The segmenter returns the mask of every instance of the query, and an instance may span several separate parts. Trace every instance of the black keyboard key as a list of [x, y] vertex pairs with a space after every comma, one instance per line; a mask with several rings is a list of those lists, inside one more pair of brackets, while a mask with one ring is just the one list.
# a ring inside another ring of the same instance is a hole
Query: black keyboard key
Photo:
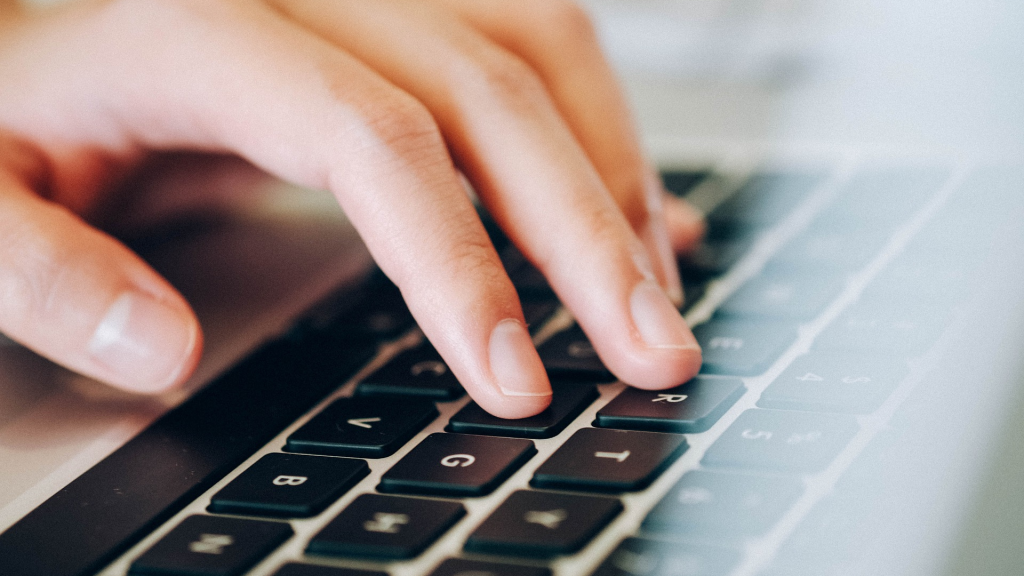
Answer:
[[557, 378], [586, 380], [596, 382], [610, 382], [616, 380], [604, 365], [581, 328], [575, 326], [554, 335], [538, 347], [538, 352], [545, 367], [551, 376]]
[[189, 516], [131, 564], [130, 575], [191, 576], [199, 574], [206, 576], [233, 576], [241, 574], [262, 560], [293, 535], [293, 531], [287, 523], [204, 516]]
[[689, 170], [664, 170], [660, 175], [665, 189], [676, 196], [684, 197], [694, 188], [702, 182], [709, 176], [709, 172], [705, 171]]
[[357, 498], [311, 540], [306, 553], [322, 555], [367, 557], [385, 559], [407, 559], [415, 557], [465, 515], [465, 508], [457, 502], [368, 494]]
[[429, 342], [425, 341], [418, 346], [400, 353], [385, 365], [358, 384], [356, 394], [360, 396], [401, 396], [427, 398], [436, 401], [445, 401], [459, 398], [464, 395], [464, 389], [433, 346]]
[[767, 370], [784, 351], [795, 341], [797, 336], [795, 326], [786, 323], [715, 319], [695, 327], [693, 331], [703, 351], [703, 362], [702, 371], [706, 373], [743, 376], [751, 376], [760, 374]]
[[577, 552], [621, 512], [623, 506], [617, 499], [605, 497], [576, 495], [521, 490], [512, 493], [491, 515], [472, 532], [465, 544], [466, 552], [547, 558]]
[[289, 563], [282, 566], [273, 576], [389, 576], [384, 572], [346, 568], [339, 568], [306, 564], [293, 563]]
[[267, 345], [153, 424], [75, 480], [0, 535], [0, 558], [4, 558], [3, 576], [75, 576], [98, 571], [185, 506], [228, 474], [337, 387], [340, 373], [350, 374], [366, 362], [377, 348], [351, 343], [333, 350], [330, 356], [307, 355], [307, 348], [280, 341]]
[[627, 388], [597, 412], [596, 425], [600, 427], [651, 431], [693, 433], [707, 431], [746, 391], [741, 379], [698, 376], [685, 384], [668, 390], [652, 391]]
[[541, 465], [534, 474], [531, 485], [538, 488], [560, 489], [617, 493], [644, 489], [689, 447], [682, 435], [647, 432], [585, 428], [578, 431]]
[[860, 356], [841, 353], [823, 353], [815, 352], [796, 359], [762, 394], [757, 405], [763, 408], [852, 413], [869, 413], [880, 406], [910, 370], [904, 362], [876, 355]]
[[802, 482], [792, 478], [744, 475], [697, 470], [686, 473], [677, 485], [657, 504], [644, 521], [643, 530], [651, 533], [726, 542], [734, 542], [763, 535], [778, 522], [803, 492]]
[[560, 304], [555, 298], [549, 299], [533, 299], [521, 301], [525, 321], [531, 334], [535, 334], [554, 314], [558, 309]]
[[753, 238], [745, 237], [738, 239], [705, 239], [690, 253], [680, 258], [678, 263], [683, 277], [705, 276], [709, 277], [722, 275], [744, 256], [749, 249]]
[[287, 451], [342, 456], [381, 458], [393, 453], [434, 419], [438, 414], [436, 407], [431, 402], [390, 398], [343, 398], [334, 402], [289, 437], [286, 445]]
[[774, 225], [787, 215], [812, 191], [823, 181], [822, 175], [807, 173], [756, 173], [734, 194], [708, 215], [709, 227], [745, 226], [762, 228]]
[[784, 471], [789, 472], [816, 472], [826, 468], [857, 432], [858, 424], [852, 416], [771, 410], [753, 409], [744, 412], [708, 450], [702, 461], [705, 466]]
[[313, 309], [297, 329], [301, 331], [310, 330], [321, 333], [335, 343], [357, 339], [373, 341], [389, 340], [398, 337], [413, 327], [415, 322], [398, 288], [381, 273], [377, 273], [362, 286], [357, 288], [354, 293], [347, 291], [322, 303]]
[[838, 296], [844, 285], [843, 279], [828, 271], [811, 271], [784, 273], [768, 271], [750, 280], [721, 305], [716, 313], [722, 316], [753, 319], [780, 319], [809, 320], [815, 318]]
[[551, 576], [552, 572], [548, 567], [530, 566], [454, 558], [444, 560], [429, 576]]
[[724, 576], [732, 572], [739, 560], [739, 552], [731, 549], [687, 543], [656, 541], [639, 538], [628, 538], [621, 543], [593, 574], [593, 576]]
[[468, 404], [451, 418], [447, 429], [451, 432], [525, 438], [549, 438], [558, 434], [599, 396], [594, 385], [554, 384], [551, 405], [538, 415], [521, 419], [505, 419], [492, 416], [481, 408], [474, 402]]
[[537, 452], [532, 441], [527, 440], [458, 434], [435, 433], [428, 436], [418, 445], [382, 476], [378, 491], [392, 493], [411, 493], [456, 496], [482, 496], [490, 493]]
[[283, 517], [308, 517], [318, 514], [369, 473], [369, 468], [365, 461], [359, 460], [274, 453], [266, 455], [213, 496], [208, 510], [218, 513]]

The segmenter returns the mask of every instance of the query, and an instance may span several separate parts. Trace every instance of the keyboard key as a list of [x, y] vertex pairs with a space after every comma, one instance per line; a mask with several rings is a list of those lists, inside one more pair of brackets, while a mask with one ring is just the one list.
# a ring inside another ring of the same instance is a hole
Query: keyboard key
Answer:
[[365, 461], [359, 460], [274, 453], [266, 455], [212, 497], [209, 511], [218, 513], [300, 518], [314, 516], [323, 510], [369, 473], [369, 468]]
[[801, 201], [823, 181], [822, 175], [809, 173], [797, 173], [768, 172], [753, 175], [740, 189], [708, 215], [709, 227], [738, 225], [752, 227], [768, 227], [777, 223], [794, 209]]
[[782, 323], [716, 319], [696, 326], [693, 331], [703, 350], [703, 362], [702, 371], [706, 373], [745, 376], [758, 375], [768, 369], [775, 361], [796, 339], [796, 330], [793, 325]]
[[294, 534], [288, 523], [205, 516], [189, 516], [131, 564], [129, 575], [193, 576], [199, 574], [206, 576], [231, 576], [240, 575], [263, 559]]
[[724, 576], [730, 573], [739, 560], [739, 552], [730, 549], [685, 543], [656, 541], [639, 538], [626, 538], [599, 567], [593, 576]]
[[370, 494], [366, 494], [357, 498], [311, 540], [306, 553], [323, 555], [368, 557], [384, 559], [407, 559], [415, 557], [465, 515], [465, 510], [461, 504], [456, 502]]
[[792, 478], [755, 476], [698, 470], [686, 473], [677, 485], [657, 504], [644, 521], [643, 528], [646, 532], [667, 535], [678, 535], [716, 541], [733, 542], [765, 534], [786, 512], [803, 492], [802, 482]]
[[605, 497], [576, 495], [521, 490], [512, 493], [491, 515], [472, 532], [465, 544], [466, 551], [475, 553], [539, 557], [546, 558], [577, 552], [621, 512], [623, 506], [617, 499]]
[[356, 394], [360, 396], [402, 396], [428, 398], [437, 401], [445, 401], [459, 398], [464, 395], [464, 389], [433, 346], [429, 342], [425, 341], [418, 346], [400, 353], [382, 367], [358, 384]]
[[428, 436], [418, 445], [382, 476], [378, 491], [392, 493], [412, 493], [455, 496], [482, 496], [490, 493], [537, 452], [532, 441], [527, 440], [458, 434], [435, 433]]
[[381, 458], [392, 454], [434, 419], [438, 414], [436, 407], [431, 402], [389, 398], [342, 398], [333, 403], [290, 436], [286, 447], [287, 451], [342, 456]]
[[860, 356], [841, 353], [814, 353], [797, 358], [762, 394], [757, 405], [764, 408], [853, 413], [861, 414], [871, 412], [880, 406], [910, 370], [904, 362], [880, 356]]
[[488, 562], [458, 558], [451, 558], [444, 560], [429, 576], [551, 576], [552, 572], [549, 568], [534, 566], [528, 566], [504, 563]]
[[533, 299], [521, 301], [525, 321], [531, 334], [535, 334], [554, 314], [558, 309], [560, 304], [555, 298], [549, 299]]
[[682, 435], [659, 433], [585, 428], [578, 431], [544, 462], [534, 474], [531, 485], [538, 488], [607, 492], [617, 493], [644, 489], [689, 447]]
[[627, 388], [597, 412], [596, 425], [600, 427], [651, 431], [692, 433], [706, 431], [741, 397], [746, 390], [741, 379], [698, 376], [685, 384], [671, 389], [656, 391]]
[[838, 317], [815, 341], [814, 349], [825, 351], [848, 352], [875, 352], [900, 355], [907, 358], [919, 355], [926, 351], [937, 341], [954, 315], [954, 310], [928, 306], [918, 306], [904, 301], [901, 306], [867, 306], [855, 305]]
[[770, 410], [753, 409], [745, 411], [708, 450], [702, 461], [706, 466], [812, 473], [825, 469], [858, 431], [858, 424], [853, 417], [836, 415]]
[[721, 305], [716, 313], [722, 316], [738, 318], [755, 318], [809, 320], [819, 315], [838, 295], [845, 285], [841, 277], [827, 271], [815, 271], [784, 273], [768, 271], [750, 280]]
[[692, 170], [688, 171], [682, 170], [663, 170], [660, 175], [665, 189], [677, 196], [684, 197], [694, 188], [706, 179], [710, 174], [706, 171]]
[[394, 339], [412, 328], [416, 324], [398, 288], [382, 274], [376, 274], [368, 282], [354, 293], [345, 290], [338, 298], [334, 298], [322, 304], [312, 311], [300, 329], [313, 330], [324, 333], [336, 341], [340, 340], [363, 339], [374, 341]]
[[613, 382], [615, 378], [604, 365], [581, 328], [575, 326], [554, 335], [538, 347], [538, 352], [543, 363], [549, 374], [555, 378], [574, 379], [591, 381], [596, 383], [605, 382]]
[[273, 576], [389, 576], [384, 572], [330, 567], [295, 563], [289, 563], [282, 566]]
[[841, 189], [837, 199], [824, 210], [819, 219], [826, 222], [845, 221], [870, 222], [877, 231], [881, 225], [890, 230], [903, 223], [937, 193], [949, 176], [949, 169], [934, 167], [873, 167], [858, 171]]
[[845, 222], [841, 225], [821, 222], [816, 223], [781, 248], [768, 262], [766, 266], [767, 270], [802, 270], [812, 272], [827, 270], [837, 273], [847, 273], [859, 270], [876, 257], [888, 241], [888, 237], [869, 226], [862, 226], [856, 222]]
[[706, 238], [690, 253], [680, 258], [678, 263], [682, 274], [686, 276], [718, 276], [723, 274], [727, 271], [746, 254], [752, 243], [752, 237], [745, 237], [737, 239], [718, 239]]
[[451, 432], [525, 438], [549, 438], [558, 434], [599, 396], [595, 386], [577, 384], [553, 385], [553, 393], [551, 405], [538, 415], [521, 419], [505, 419], [492, 416], [481, 408], [474, 402], [469, 403], [451, 418], [447, 429]]

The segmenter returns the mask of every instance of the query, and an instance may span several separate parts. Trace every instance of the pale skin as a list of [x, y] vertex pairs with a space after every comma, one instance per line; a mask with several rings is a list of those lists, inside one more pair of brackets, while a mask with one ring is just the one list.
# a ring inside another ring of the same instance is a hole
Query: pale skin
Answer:
[[567, 0], [93, 0], [34, 13], [0, 0], [0, 331], [66, 367], [116, 387], [140, 393], [159, 393], [183, 384], [202, 354], [202, 332], [188, 304], [171, 285], [122, 244], [97, 227], [105, 197], [145, 159], [174, 150], [235, 155], [270, 174], [305, 187], [332, 191], [384, 272], [398, 285], [417, 321], [475, 401], [495, 415], [511, 418], [535, 415], [550, 403], [550, 384], [526, 330], [520, 303], [461, 181], [463, 174], [506, 233], [541, 271], [590, 338], [605, 364], [623, 382], [649, 390], [676, 386], [697, 374], [701, 351], [675, 306], [683, 298], [673, 254], [693, 245], [703, 232], [699, 213], [664, 193], [640, 146], [627, 108], [585, 12]]

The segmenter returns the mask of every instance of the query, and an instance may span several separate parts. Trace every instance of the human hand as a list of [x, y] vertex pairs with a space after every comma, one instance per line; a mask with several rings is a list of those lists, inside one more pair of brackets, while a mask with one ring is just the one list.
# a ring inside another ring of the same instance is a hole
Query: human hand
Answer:
[[460, 180], [463, 172], [507, 235], [546, 276], [613, 374], [631, 385], [654, 389], [677, 385], [700, 369], [700, 349], [670, 300], [683, 298], [672, 250], [694, 242], [702, 230], [699, 215], [681, 201], [665, 196], [637, 141], [628, 112], [584, 12], [567, 0], [263, 0], [92, 0], [50, 12], [0, 17], [0, 295], [0, 331], [71, 369], [128, 390], [157, 393], [184, 382], [199, 359], [202, 332], [186, 301], [127, 247], [85, 222], [114, 184], [150, 153], [182, 149], [234, 154], [296, 185], [332, 191], [384, 272], [399, 286], [418, 323], [476, 402], [499, 417], [525, 417], [541, 411], [550, 401], [550, 384], [530, 340], [516, 294]]

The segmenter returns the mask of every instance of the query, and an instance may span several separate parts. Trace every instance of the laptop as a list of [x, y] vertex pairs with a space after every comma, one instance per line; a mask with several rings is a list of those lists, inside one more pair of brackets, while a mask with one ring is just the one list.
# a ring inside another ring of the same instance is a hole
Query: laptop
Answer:
[[615, 382], [543, 280], [494, 225], [489, 229], [523, 301], [530, 328], [556, 389], [552, 407], [539, 417], [509, 422], [490, 417], [470, 402], [328, 196], [270, 181], [252, 186], [257, 202], [244, 211], [184, 219], [128, 241], [192, 301], [207, 334], [207, 354], [184, 392], [157, 398], [134, 398], [67, 372], [4, 340], [0, 352], [0, 575], [197, 574], [393, 576], [654, 576], [886, 574], [1020, 574], [1024, 520], [1024, 400], [1020, 393], [1024, 311], [1020, 282], [1024, 261], [1024, 117], [1019, 7], [1008, 3], [983, 7], [884, 3], [592, 2], [590, 6], [633, 99], [648, 146], [669, 188], [707, 212], [709, 233], [699, 248], [679, 261], [687, 298], [684, 311], [705, 351], [701, 375], [674, 389], [644, 393]]

